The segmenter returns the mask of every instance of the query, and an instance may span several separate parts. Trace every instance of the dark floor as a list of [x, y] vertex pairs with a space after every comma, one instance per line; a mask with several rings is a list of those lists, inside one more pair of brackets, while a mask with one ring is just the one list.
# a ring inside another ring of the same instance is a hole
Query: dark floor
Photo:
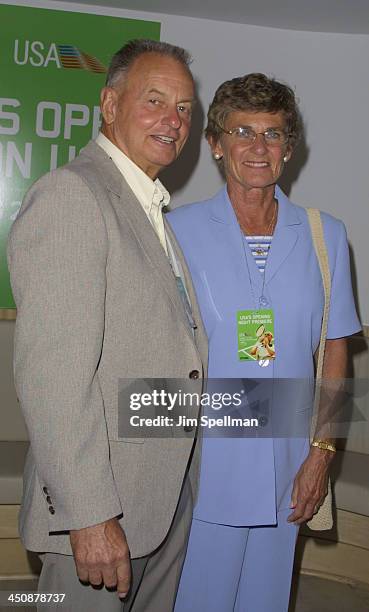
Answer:
[[[369, 612], [369, 586], [358, 583], [356, 584], [348, 584], [320, 578], [312, 576], [302, 575], [294, 580], [293, 588], [291, 598], [291, 604], [289, 612]], [[12, 590], [25, 591], [34, 591], [37, 587], [36, 581], [6, 581], [0, 580], [0, 591]], [[36, 612], [36, 608], [31, 606], [26, 607], [22, 606], [14, 608], [18, 611], [31, 612]], [[0, 605], [0, 612], [10, 612], [11, 607], [5, 607]], [[269, 612], [281, 612], [276, 609]], [[62, 611], [62, 605], [59, 609]]]

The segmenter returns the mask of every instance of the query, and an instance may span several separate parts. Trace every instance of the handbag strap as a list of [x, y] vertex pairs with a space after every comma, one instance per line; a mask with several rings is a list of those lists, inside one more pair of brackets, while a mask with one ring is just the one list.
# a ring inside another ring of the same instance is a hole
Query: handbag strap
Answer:
[[326, 340], [330, 305], [331, 289], [331, 280], [328, 257], [320, 211], [314, 208], [306, 208], [311, 231], [314, 247], [318, 261], [322, 278], [325, 298], [318, 355], [316, 377], [316, 384], [313, 415], [311, 431], [311, 438], [314, 437], [318, 410], [320, 401], [320, 395]]

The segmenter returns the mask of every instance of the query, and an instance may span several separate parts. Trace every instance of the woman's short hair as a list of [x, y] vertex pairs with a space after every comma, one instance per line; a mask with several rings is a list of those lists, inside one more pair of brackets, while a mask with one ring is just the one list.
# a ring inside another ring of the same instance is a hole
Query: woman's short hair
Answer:
[[255, 112], [267, 112], [274, 113], [282, 111], [285, 115], [289, 137], [289, 145], [293, 148], [297, 143], [302, 134], [302, 119], [293, 90], [287, 85], [280, 82], [261, 73], [251, 73], [244, 76], [234, 78], [221, 84], [218, 88], [208, 110], [208, 122], [205, 131], [206, 137], [218, 140], [222, 132], [219, 126], [224, 127], [226, 118], [230, 113], [240, 111]]

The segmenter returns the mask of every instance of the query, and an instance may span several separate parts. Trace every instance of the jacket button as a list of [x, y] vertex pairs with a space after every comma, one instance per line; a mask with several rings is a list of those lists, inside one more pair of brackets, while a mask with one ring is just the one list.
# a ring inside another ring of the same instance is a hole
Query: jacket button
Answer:
[[200, 375], [199, 371], [197, 370], [192, 370], [189, 374], [189, 378], [192, 379], [198, 379]]
[[49, 496], [47, 496], [46, 499], [47, 503], [50, 504], [52, 503], [51, 497]]
[[185, 425], [183, 428], [186, 433], [188, 433], [192, 431], [193, 431], [194, 427], [190, 425]]
[[54, 515], [55, 514], [55, 510], [53, 506], [49, 506], [49, 509], [48, 507], [50, 514]]
[[45, 485], [43, 488], [43, 491], [46, 496], [47, 495], [49, 494], [48, 489]]

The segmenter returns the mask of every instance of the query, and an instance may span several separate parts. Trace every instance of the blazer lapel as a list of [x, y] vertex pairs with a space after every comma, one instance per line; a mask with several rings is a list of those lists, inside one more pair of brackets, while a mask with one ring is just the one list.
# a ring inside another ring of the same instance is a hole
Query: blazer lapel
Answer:
[[159, 239], [141, 205], [122, 177], [122, 189], [119, 213], [124, 215], [136, 237], [148, 262], [162, 287], [172, 302], [175, 310], [182, 319], [188, 333], [191, 334], [191, 332], [171, 266], [168, 258], [159, 240]]
[[[245, 279], [245, 269], [247, 264], [250, 281], [254, 288], [255, 295], [260, 294], [263, 288], [263, 277], [257, 267], [252, 254], [242, 234], [225, 186], [214, 199], [211, 210], [211, 218], [212, 222], [220, 224], [228, 234], [228, 251], [232, 260], [231, 265], [236, 268], [237, 278]], [[276, 186], [275, 193], [279, 206], [278, 219], [266, 265], [265, 276], [265, 285], [269, 283], [285, 260], [293, 250], [298, 240], [298, 233], [295, 226], [301, 224], [296, 208], [290, 202], [280, 188]]]
[[98, 172], [103, 176], [107, 188], [111, 195], [111, 200], [117, 215], [124, 223], [128, 223], [140, 245], [150, 267], [170, 299], [176, 311], [181, 317], [188, 333], [192, 335], [170, 264], [158, 237], [141, 205], [122, 175], [109, 156], [93, 140], [82, 151], [96, 163]]
[[164, 223], [166, 232], [173, 247], [176, 256], [181, 265], [185, 279], [186, 287], [189, 296], [193, 317], [197, 327], [195, 333], [196, 334], [197, 346], [200, 354], [204, 369], [204, 375], [206, 375], [208, 358], [208, 342], [199, 307], [196, 294], [194, 288], [191, 277], [185, 258], [172, 229], [164, 215]]
[[227, 234], [227, 253], [231, 258], [230, 264], [236, 271], [237, 278], [239, 278], [241, 287], [245, 284], [245, 276], [249, 275], [249, 280], [256, 289], [261, 291], [263, 283], [262, 277], [256, 265], [249, 247], [240, 229], [239, 224], [228, 195], [226, 187], [225, 186], [214, 200], [211, 213], [211, 221], [220, 225]]
[[275, 195], [278, 201], [279, 208], [278, 215], [278, 219], [266, 265], [265, 274], [265, 283], [268, 284], [275, 275], [280, 267], [295, 247], [298, 239], [298, 233], [295, 227], [301, 223], [296, 210], [282, 191], [276, 186]]

